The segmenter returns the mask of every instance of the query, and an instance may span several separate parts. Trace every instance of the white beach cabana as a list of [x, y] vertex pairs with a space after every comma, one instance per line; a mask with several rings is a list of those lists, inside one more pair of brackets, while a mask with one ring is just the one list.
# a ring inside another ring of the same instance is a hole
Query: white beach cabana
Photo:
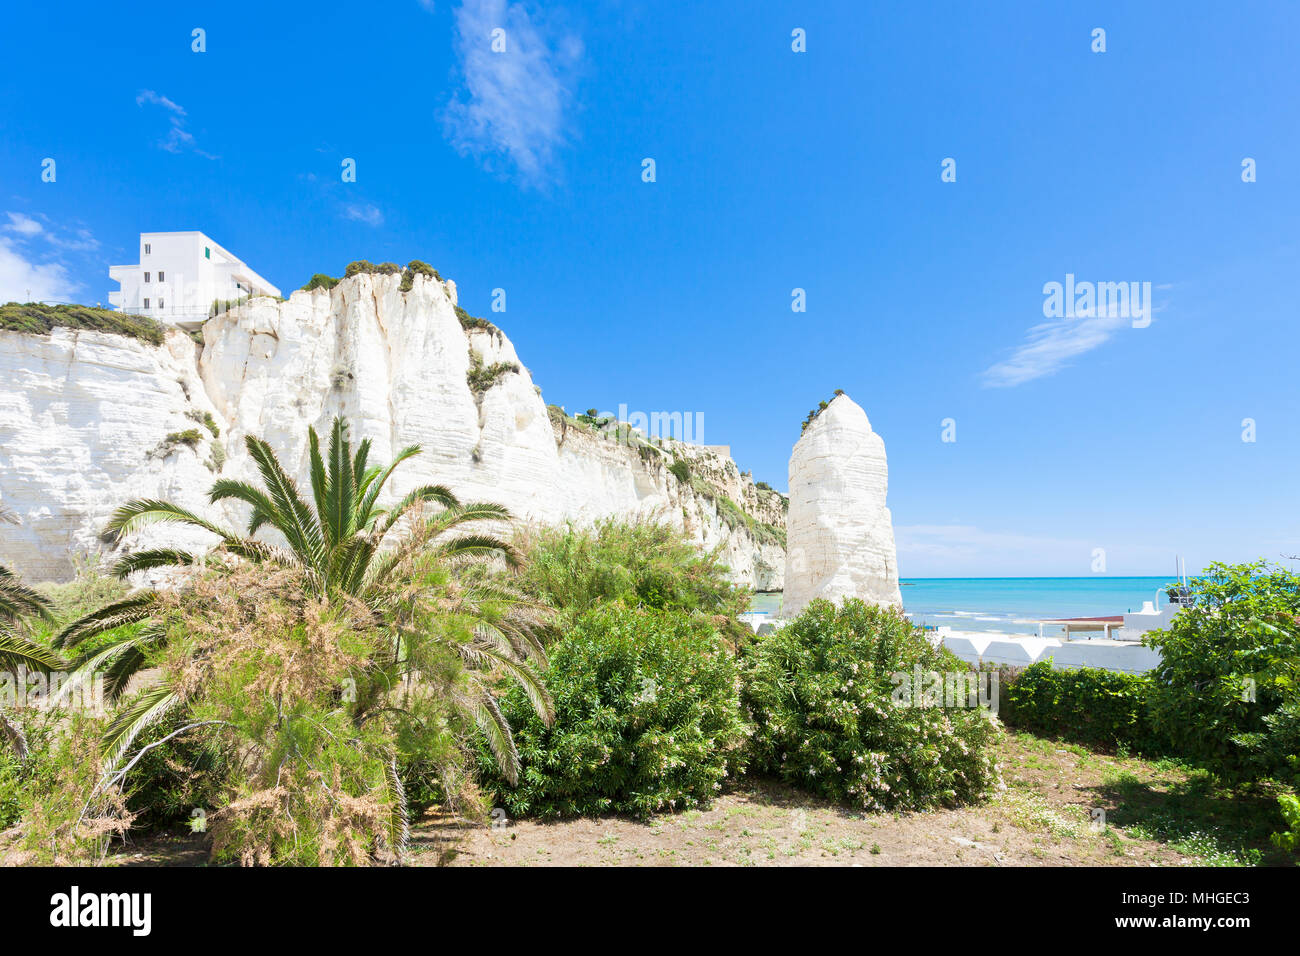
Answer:
[[1037, 621], [1039, 638], [1043, 638], [1043, 629], [1045, 625], [1058, 626], [1064, 628], [1064, 640], [1068, 642], [1072, 632], [1094, 633], [1101, 632], [1104, 638], [1109, 639], [1113, 636], [1113, 632], [1123, 627], [1125, 622], [1122, 614], [1112, 616], [1070, 618], [1060, 619], [1047, 619]]

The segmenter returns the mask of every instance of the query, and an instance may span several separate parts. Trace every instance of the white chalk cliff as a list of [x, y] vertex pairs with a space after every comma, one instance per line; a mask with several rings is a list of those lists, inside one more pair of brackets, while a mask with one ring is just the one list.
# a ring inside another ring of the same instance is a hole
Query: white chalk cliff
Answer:
[[817, 597], [839, 603], [852, 596], [871, 603], [901, 606], [892, 518], [886, 504], [888, 477], [884, 441], [874, 433], [864, 410], [844, 394], [835, 397], [808, 426], [794, 448], [789, 465], [789, 510], [787, 520], [787, 553], [782, 617], [793, 618]]
[[[386, 460], [407, 444], [420, 444], [424, 452], [397, 470], [389, 489], [396, 496], [430, 480], [448, 485], [463, 499], [503, 503], [523, 520], [548, 524], [650, 514], [684, 529], [704, 548], [718, 547], [736, 582], [762, 590], [780, 589], [785, 561], [781, 538], [784, 504], [779, 494], [757, 489], [728, 457], [702, 446], [611, 439], [548, 408], [504, 333], [492, 328], [466, 330], [457, 316], [455, 284], [416, 274], [410, 291], [401, 291], [402, 276], [362, 273], [329, 288], [295, 293], [285, 302], [261, 297], [205, 323], [200, 346], [182, 331], [169, 331], [162, 346], [114, 334], [57, 329], [45, 335], [0, 331], [0, 504], [22, 517], [21, 526], [0, 528], [0, 560], [31, 581], [68, 579], [80, 556], [108, 548], [98, 535], [112, 510], [132, 497], [165, 498], [235, 526], [244, 523], [237, 506], [209, 507], [205, 495], [215, 476], [255, 477], [242, 440], [249, 434], [267, 439], [304, 488], [308, 482], [306, 427], [324, 431], [337, 413], [352, 421], [354, 439], [373, 439], [372, 461]], [[207, 543], [166, 525], [132, 536], [130, 549], [171, 541], [190, 547]], [[668, 468], [677, 460], [688, 461], [692, 480], [684, 482]]]

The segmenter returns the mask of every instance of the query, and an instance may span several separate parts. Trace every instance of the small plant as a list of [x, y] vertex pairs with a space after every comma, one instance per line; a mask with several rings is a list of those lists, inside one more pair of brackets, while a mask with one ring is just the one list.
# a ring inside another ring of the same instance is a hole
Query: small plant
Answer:
[[187, 447], [194, 451], [202, 441], [202, 435], [196, 428], [192, 428], [167, 434], [154, 453], [161, 457], [166, 457], [179, 447]]
[[486, 366], [479, 355], [471, 350], [470, 355], [471, 364], [467, 372], [467, 382], [471, 390], [476, 396], [480, 396], [496, 385], [505, 374], [520, 372], [518, 363], [498, 362]]
[[412, 290], [414, 285], [414, 275], [420, 274], [436, 280], [441, 281], [439, 273], [431, 265], [419, 260], [412, 260], [402, 274], [402, 281], [399, 287], [399, 291], [408, 292]]
[[676, 459], [669, 467], [668, 469], [682, 484], [690, 486], [691, 482], [691, 472], [689, 462], [685, 459]]
[[311, 278], [300, 290], [309, 292], [319, 288], [328, 290], [333, 288], [342, 280], [325, 274], [315, 273]]
[[457, 304], [454, 310], [463, 329], [467, 331], [478, 331], [497, 332], [496, 326], [486, 319], [478, 317], [472, 316]]
[[210, 458], [207, 464], [210, 471], [217, 473], [221, 471], [227, 458], [227, 454], [224, 446], [217, 442], [212, 442]]
[[1284, 831], [1272, 834], [1271, 841], [1280, 849], [1295, 853], [1300, 853], [1300, 798], [1293, 794], [1284, 794], [1279, 797], [1279, 809], [1288, 829]]
[[199, 412], [192, 409], [186, 412], [186, 417], [202, 425], [217, 439], [220, 435], [220, 429], [213, 416], [210, 411]]
[[[830, 402], [824, 400], [819, 402], [818, 407], [810, 411], [803, 422], [801, 428], [801, 433], [805, 431], [812, 423], [825, 409], [829, 407]], [[845, 394], [842, 389], [835, 389], [831, 402], [835, 398]]]

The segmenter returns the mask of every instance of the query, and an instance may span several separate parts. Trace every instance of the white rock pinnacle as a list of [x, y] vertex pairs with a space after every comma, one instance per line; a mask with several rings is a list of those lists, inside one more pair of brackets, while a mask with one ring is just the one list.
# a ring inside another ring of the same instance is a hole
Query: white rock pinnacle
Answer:
[[866, 412], [846, 395], [839, 395], [813, 420], [793, 449], [789, 465], [790, 506], [787, 521], [787, 552], [783, 617], [794, 618], [813, 598], [824, 598], [838, 603], [852, 596], [877, 604], [901, 605], [894, 534], [890, 512], [886, 506], [887, 465], [884, 441], [872, 431]]

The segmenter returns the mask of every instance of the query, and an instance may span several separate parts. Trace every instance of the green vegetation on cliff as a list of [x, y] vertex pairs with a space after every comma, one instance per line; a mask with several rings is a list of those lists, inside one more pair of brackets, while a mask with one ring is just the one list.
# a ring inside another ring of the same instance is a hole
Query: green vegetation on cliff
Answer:
[[0, 331], [12, 331], [30, 334], [44, 335], [56, 328], [103, 332], [139, 339], [158, 346], [164, 341], [165, 327], [151, 318], [80, 305], [46, 305], [38, 303], [10, 303], [0, 306]]

